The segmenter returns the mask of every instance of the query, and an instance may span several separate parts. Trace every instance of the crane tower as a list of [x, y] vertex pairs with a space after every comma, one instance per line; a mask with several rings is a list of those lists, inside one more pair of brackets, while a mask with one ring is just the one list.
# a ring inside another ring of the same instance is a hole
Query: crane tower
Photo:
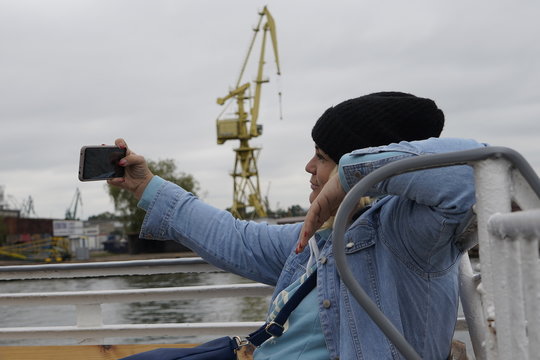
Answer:
[[75, 194], [69, 207], [66, 211], [65, 214], [65, 219], [68, 220], [78, 220], [77, 215], [77, 210], [79, 203], [82, 207], [82, 199], [81, 194], [79, 188], [76, 188]]
[[[234, 149], [236, 155], [234, 167], [232, 174], [233, 180], [233, 203], [230, 210], [235, 217], [245, 219], [249, 210], [253, 210], [252, 214], [261, 217], [266, 217], [266, 208], [261, 197], [257, 164], [257, 160], [260, 149], [249, 145], [249, 140], [262, 134], [262, 125], [258, 124], [258, 118], [262, 84], [268, 82], [268, 79], [263, 79], [263, 72], [267, 34], [270, 33], [278, 75], [280, 75], [279, 59], [278, 55], [275, 22], [266, 6], [260, 14], [258, 25], [253, 29], [254, 33], [236, 85], [226, 96], [217, 99], [217, 104], [224, 105], [226, 102], [236, 100], [236, 110], [233, 118], [221, 118], [221, 114], [217, 120], [217, 143], [222, 144], [229, 140], [239, 140], [239, 147]], [[260, 55], [257, 68], [257, 75], [253, 82], [255, 90], [253, 96], [249, 93], [251, 82], [242, 83], [242, 78], [257, 36], [260, 32], [262, 24], [262, 37]]]

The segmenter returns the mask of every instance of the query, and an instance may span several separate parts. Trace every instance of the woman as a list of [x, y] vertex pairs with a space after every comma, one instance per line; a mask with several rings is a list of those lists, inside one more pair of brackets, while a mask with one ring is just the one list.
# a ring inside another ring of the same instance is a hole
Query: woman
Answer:
[[[125, 178], [109, 180], [109, 183], [132, 191], [147, 214], [141, 230], [141, 237], [151, 239], [173, 239], [187, 246], [213, 265], [251, 279], [275, 286], [269, 320], [308, 275], [316, 270], [317, 284], [291, 315], [283, 335], [264, 342], [255, 352], [255, 359], [388, 359], [402, 357], [357, 303], [340, 280], [331, 250], [332, 236], [331, 228], [316, 232], [310, 252], [303, 250], [312, 234], [326, 218], [333, 214], [342, 195], [363, 176], [388, 162], [422, 154], [463, 150], [483, 146], [475, 141], [456, 139], [437, 139], [444, 125], [444, 115], [431, 100], [400, 92], [381, 92], [348, 100], [325, 111], [311, 130], [316, 152], [304, 169], [311, 174], [309, 201], [313, 203], [304, 231], [303, 224], [271, 225], [234, 219], [228, 212], [211, 207], [179, 187], [151, 174], [143, 158], [129, 150], [119, 164], [127, 169]], [[458, 296], [457, 271], [462, 250], [456, 242], [456, 229], [467, 220], [474, 198], [472, 170], [466, 165], [405, 174], [386, 180], [376, 186], [373, 193], [378, 199], [372, 206], [357, 216], [345, 235], [347, 256], [353, 272], [368, 294], [424, 359], [442, 359], [448, 356], [457, 313]], [[329, 184], [336, 191], [325, 191], [324, 197], [319, 195], [338, 164], [338, 173]], [[125, 141], [119, 138], [115, 144], [127, 148]], [[329, 194], [337, 194], [337, 200], [330, 200]]]

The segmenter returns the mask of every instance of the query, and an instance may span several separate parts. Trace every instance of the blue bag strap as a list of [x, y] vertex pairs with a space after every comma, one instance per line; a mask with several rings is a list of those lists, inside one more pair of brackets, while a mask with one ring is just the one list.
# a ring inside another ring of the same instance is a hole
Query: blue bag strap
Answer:
[[255, 346], [259, 346], [271, 337], [278, 337], [282, 335], [284, 330], [284, 325], [290, 315], [303, 299], [303, 298], [307, 296], [316, 285], [317, 279], [315, 270], [301, 285], [293, 294], [276, 316], [273, 321], [266, 323], [257, 330], [248, 336], [247, 340]]

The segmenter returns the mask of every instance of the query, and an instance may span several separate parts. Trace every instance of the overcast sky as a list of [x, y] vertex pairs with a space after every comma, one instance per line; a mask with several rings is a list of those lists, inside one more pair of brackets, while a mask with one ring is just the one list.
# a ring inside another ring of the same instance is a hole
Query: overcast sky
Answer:
[[[123, 136], [133, 150], [152, 160], [174, 159], [180, 170], [193, 175], [200, 183], [202, 199], [220, 209], [232, 205], [232, 171], [236, 142], [216, 143], [215, 121], [222, 109], [215, 101], [235, 85], [260, 9], [267, 4], [276, 21], [282, 77], [277, 77], [272, 51], [268, 47], [265, 71], [271, 82], [263, 86], [260, 122], [265, 126], [263, 135], [251, 141], [251, 145], [262, 147], [258, 163], [263, 195], [268, 194], [271, 207], [308, 206], [309, 178], [303, 167], [314, 150], [309, 130], [325, 109], [349, 98], [384, 90], [403, 91], [434, 99], [446, 114], [445, 137], [469, 137], [520, 151], [538, 172], [540, 168], [540, 29], [538, 1], [463, 1], [353, 1], [154, 0], [0, 0], [0, 182], [9, 204], [22, 203], [31, 195], [38, 218], [63, 218], [78, 187], [84, 202], [77, 215], [83, 218], [114, 209], [103, 182], [81, 183], [77, 177], [80, 146], [110, 143]], [[280, 117], [278, 91], [282, 91], [282, 121]], [[257, 61], [260, 47], [257, 43], [251, 62]], [[255, 78], [255, 71], [247, 71], [245, 81]]]

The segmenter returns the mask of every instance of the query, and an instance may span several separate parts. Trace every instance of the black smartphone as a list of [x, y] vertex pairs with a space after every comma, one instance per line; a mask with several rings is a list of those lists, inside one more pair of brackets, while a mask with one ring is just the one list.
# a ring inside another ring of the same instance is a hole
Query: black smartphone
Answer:
[[126, 149], [122, 149], [116, 146], [83, 146], [80, 151], [79, 174], [79, 181], [88, 181], [103, 180], [120, 177], [124, 177], [125, 168], [117, 164], [122, 158], [126, 156]]

